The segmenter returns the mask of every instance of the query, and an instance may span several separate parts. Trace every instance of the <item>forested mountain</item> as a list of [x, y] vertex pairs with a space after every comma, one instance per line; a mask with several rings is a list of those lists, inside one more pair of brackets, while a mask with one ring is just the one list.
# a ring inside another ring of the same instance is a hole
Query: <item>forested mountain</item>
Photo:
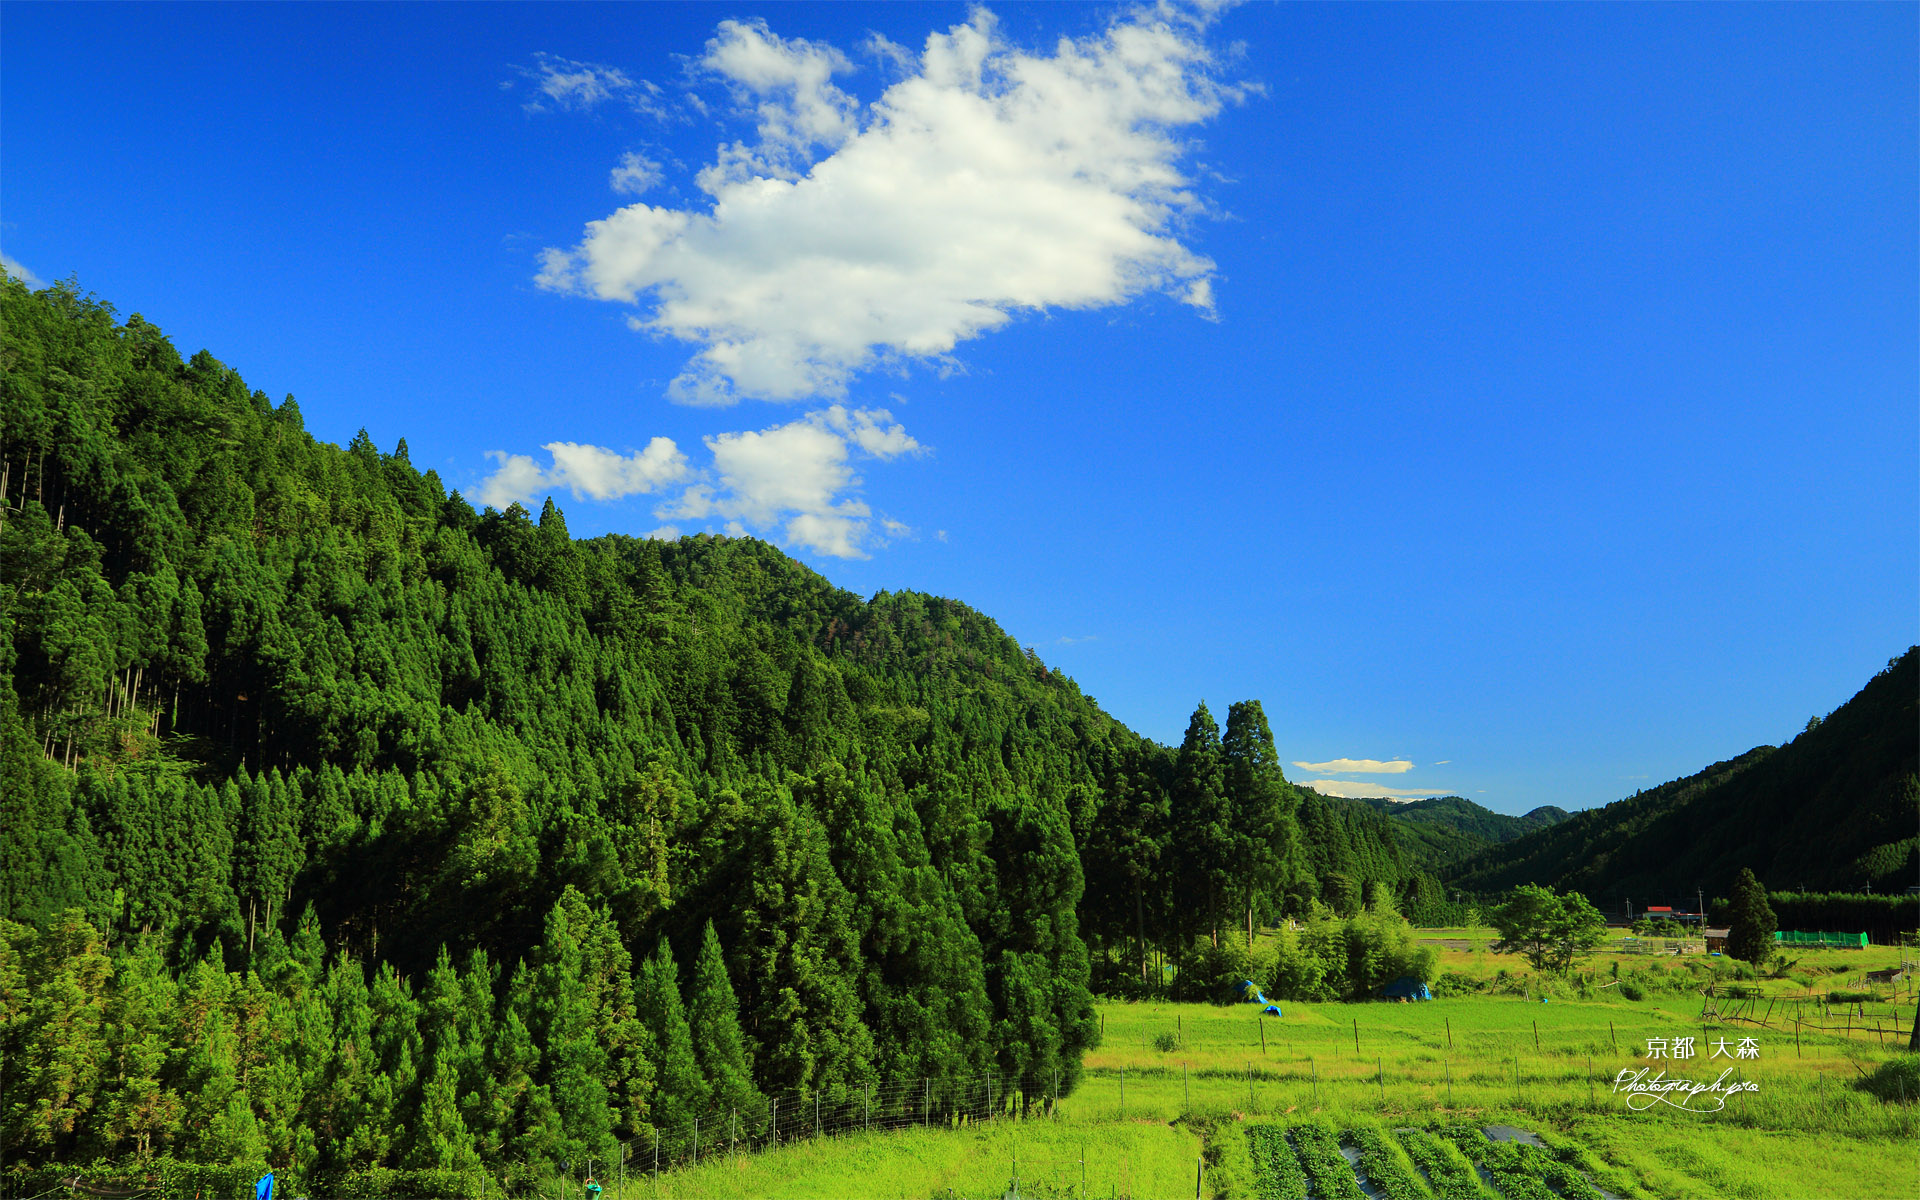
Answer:
[[1920, 723], [1916, 719], [1916, 696], [1920, 694], [1920, 649], [1911, 648], [1871, 679], [1855, 697], [1781, 748], [1760, 747], [1698, 773], [1600, 808], [1579, 812], [1552, 827], [1483, 851], [1449, 869], [1449, 884], [1487, 892], [1528, 882], [1582, 890], [1598, 904], [1694, 895], [1697, 889], [1725, 896], [1740, 868], [1750, 866], [1765, 885], [1776, 890], [1899, 891], [1920, 881]]
[[1444, 872], [1442, 868], [1496, 844], [1507, 842], [1567, 819], [1568, 811], [1554, 806], [1539, 806], [1520, 816], [1496, 813], [1462, 797], [1452, 796], [1402, 802], [1384, 798], [1360, 798], [1350, 801], [1386, 815], [1408, 860], [1423, 870]]
[[362, 434], [343, 450], [308, 436], [292, 396], [276, 405], [203, 350], [184, 361], [157, 328], [62, 285], [35, 293], [8, 279], [0, 287], [0, 1047], [0, 1143], [8, 1163], [164, 1152], [200, 1162], [296, 1161], [312, 1171], [605, 1159], [614, 1141], [777, 1092], [846, 1097], [877, 1079], [1005, 1072], [1024, 1094], [1073, 1085], [1095, 1030], [1089, 986], [1164, 987], [1149, 962], [1229, 937], [1246, 921], [1325, 904], [1343, 913], [1434, 881], [1407, 869], [1384, 818], [1303, 796], [1285, 780], [1259, 703], [1231, 704], [1223, 731], [1203, 704], [1177, 749], [1138, 738], [985, 617], [955, 601], [906, 592], [857, 598], [755, 539], [571, 539], [561, 509], [481, 511]]

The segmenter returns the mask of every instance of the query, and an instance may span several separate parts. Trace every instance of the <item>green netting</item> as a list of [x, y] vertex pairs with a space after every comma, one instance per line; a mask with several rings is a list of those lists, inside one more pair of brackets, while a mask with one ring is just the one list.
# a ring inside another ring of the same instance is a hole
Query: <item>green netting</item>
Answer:
[[1854, 948], [1864, 948], [1869, 945], [1868, 935], [1864, 932], [1855, 933], [1790, 931], [1775, 931], [1774, 940], [1783, 944]]

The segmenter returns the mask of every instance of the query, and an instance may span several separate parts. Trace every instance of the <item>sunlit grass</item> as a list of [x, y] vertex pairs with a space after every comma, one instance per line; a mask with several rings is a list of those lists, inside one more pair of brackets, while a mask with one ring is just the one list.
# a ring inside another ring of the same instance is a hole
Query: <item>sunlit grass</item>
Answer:
[[[1546, 1002], [1492, 994], [1417, 1003], [1282, 1003], [1284, 1016], [1261, 1018], [1255, 1005], [1101, 1003], [1102, 1042], [1085, 1057], [1085, 1078], [1052, 1117], [944, 1131], [911, 1130], [828, 1140], [661, 1175], [658, 1196], [928, 1197], [1004, 1195], [1018, 1151], [1023, 1196], [1193, 1196], [1195, 1162], [1208, 1135], [1222, 1164], [1245, 1162], [1244, 1147], [1221, 1153], [1246, 1122], [1322, 1121], [1336, 1129], [1512, 1124], [1583, 1148], [1596, 1181], [1622, 1197], [1882, 1197], [1920, 1195], [1920, 1097], [1905, 1105], [1879, 1101], [1852, 1083], [1898, 1053], [1913, 1017], [1908, 1007], [1899, 1039], [1802, 1029], [1797, 1040], [1786, 1008], [1777, 1003], [1775, 1028], [1703, 1018], [1697, 979], [1692, 990], [1627, 1001], [1613, 989]], [[1630, 1111], [1611, 1087], [1618, 1073], [1649, 1067], [1704, 1081], [1729, 1068], [1760, 1090], [1731, 1097], [1719, 1112]], [[1800, 964], [1822, 981], [1858, 975], [1900, 959], [1897, 949], [1809, 951]], [[1526, 972], [1512, 957], [1448, 950], [1441, 969]], [[1696, 1058], [1649, 1061], [1648, 1038], [1695, 1037]], [[1223, 1167], [1206, 1194], [1244, 1195], [1245, 1172]], [[1734, 1047], [1747, 1036], [1760, 1046], [1758, 1059], [1712, 1058], [1715, 1041]], [[1586, 968], [1607, 979], [1612, 956], [1629, 972], [1647, 958], [1600, 955]], [[1798, 983], [1767, 979], [1762, 993], [1804, 995]], [[654, 1196], [652, 1178], [628, 1181], [627, 1197]]]

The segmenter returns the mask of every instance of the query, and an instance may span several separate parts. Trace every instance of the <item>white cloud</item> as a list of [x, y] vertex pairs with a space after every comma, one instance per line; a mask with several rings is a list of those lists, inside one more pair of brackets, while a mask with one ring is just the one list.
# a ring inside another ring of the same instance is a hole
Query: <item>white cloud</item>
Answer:
[[638, 195], [648, 191], [662, 180], [661, 164], [634, 152], [626, 152], [622, 157], [619, 165], [610, 172], [609, 183], [614, 191], [625, 194]]
[[0, 267], [9, 275], [25, 284], [30, 288], [40, 288], [45, 286], [44, 282], [30, 270], [9, 255], [0, 251]]
[[1342, 758], [1319, 763], [1294, 761], [1293, 766], [1315, 772], [1373, 773], [1400, 774], [1412, 770], [1414, 765], [1411, 761], [1405, 760], [1380, 761], [1382, 760]]
[[633, 79], [616, 67], [574, 60], [543, 52], [536, 52], [532, 66], [513, 68], [517, 73], [532, 82], [536, 93], [522, 104], [527, 112], [568, 111], [588, 111], [608, 101], [618, 101], [639, 112], [662, 116], [666, 113], [658, 100], [660, 89], [649, 81]]
[[530, 456], [489, 451], [499, 467], [478, 488], [481, 502], [497, 508], [528, 502], [545, 491], [565, 488], [577, 499], [608, 501], [683, 487], [654, 508], [654, 516], [667, 523], [644, 536], [660, 538], [680, 537], [680, 522], [716, 523], [732, 537], [771, 532], [790, 545], [835, 557], [864, 558], [870, 546], [914, 534], [911, 526], [874, 512], [858, 492], [863, 482], [853, 469], [859, 460], [886, 461], [926, 451], [885, 409], [849, 409], [834, 405], [759, 431], [727, 432], [702, 439], [711, 457], [711, 468], [695, 473], [686, 455], [668, 438], [656, 437], [640, 452], [622, 455], [600, 446], [558, 441], [545, 444], [551, 462], [544, 468]]
[[1369, 782], [1359, 781], [1327, 780], [1309, 780], [1303, 785], [1312, 788], [1325, 795], [1349, 798], [1383, 798], [1403, 802], [1453, 794], [1445, 789], [1431, 789], [1427, 790], [1392, 788]]
[[650, 493], [686, 478], [689, 470], [687, 459], [670, 438], [656, 437], [640, 452], [622, 456], [604, 447], [559, 441], [543, 445], [550, 457], [550, 466], [543, 469], [530, 456], [488, 451], [501, 466], [480, 485], [481, 503], [502, 509], [515, 502], [526, 503], [545, 490], [565, 488], [577, 499], [616, 500], [629, 495]]
[[[744, 530], [779, 531], [787, 543], [839, 558], [867, 557], [865, 547], [872, 538], [872, 509], [853, 492], [862, 483], [851, 467], [854, 454], [882, 461], [925, 450], [884, 410], [851, 410], [836, 405], [807, 414], [795, 421], [761, 430], [720, 434], [706, 439], [718, 485], [695, 484], [656, 511], [662, 519], [699, 520], [725, 517]], [[892, 537], [912, 530], [901, 523], [881, 517], [883, 532]]]
[[1178, 164], [1186, 151], [1174, 132], [1205, 121], [1240, 92], [1217, 81], [1200, 19], [1161, 8], [1120, 17], [1103, 33], [1032, 54], [1004, 42], [989, 11], [929, 38], [913, 67], [864, 111], [832, 81], [851, 67], [831, 46], [775, 36], [763, 22], [722, 22], [698, 65], [724, 82], [757, 123], [757, 142], [723, 144], [697, 179], [713, 200], [701, 211], [633, 204], [589, 225], [579, 245], [542, 253], [540, 286], [644, 307], [632, 324], [700, 347], [668, 394], [683, 404], [730, 404], [742, 397], [788, 400], [841, 395], [856, 372], [904, 360], [948, 362], [956, 344], [1005, 324], [1019, 312], [1112, 306], [1156, 289], [1210, 312], [1213, 263], [1179, 243], [1171, 227], [1200, 206]]

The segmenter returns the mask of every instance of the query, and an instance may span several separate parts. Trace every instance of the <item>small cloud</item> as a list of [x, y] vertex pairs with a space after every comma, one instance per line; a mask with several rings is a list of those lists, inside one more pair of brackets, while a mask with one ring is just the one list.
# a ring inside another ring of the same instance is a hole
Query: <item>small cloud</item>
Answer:
[[1432, 765], [1436, 766], [1441, 765], [1449, 765], [1452, 760], [1440, 760]]
[[945, 529], [935, 531], [935, 539], [940, 542], [944, 543], [948, 541], [948, 533]]
[[553, 111], [589, 111], [608, 101], [620, 101], [637, 112], [664, 117], [667, 111], [658, 103], [659, 87], [645, 80], [634, 80], [617, 67], [569, 59], [544, 52], [536, 52], [533, 65], [513, 68], [517, 73], [533, 83], [535, 94], [521, 105], [529, 114]]
[[503, 509], [511, 503], [529, 501], [542, 490], [565, 487], [577, 499], [591, 499], [604, 502], [652, 492], [685, 478], [689, 471], [686, 457], [671, 439], [655, 436], [644, 450], [625, 456], [603, 447], [567, 442], [554, 442], [543, 445], [550, 457], [550, 467], [542, 468], [529, 456], [508, 454], [500, 450], [487, 453], [500, 464], [499, 469], [482, 483], [479, 496], [484, 504]]
[[1414, 765], [1411, 761], [1403, 759], [1387, 761], [1364, 759], [1341, 758], [1319, 763], [1297, 761], [1292, 764], [1302, 769], [1315, 772], [1372, 773], [1401, 774], [1412, 770]]
[[619, 165], [610, 172], [609, 182], [612, 189], [623, 194], [640, 195], [660, 183], [663, 178], [661, 164], [634, 152], [626, 152], [622, 157]]
[[5, 273], [32, 288], [41, 288], [46, 285], [39, 277], [11, 256], [0, 251], [0, 268], [4, 268]]
[[664, 541], [677, 540], [681, 535], [681, 529], [671, 525], [663, 525], [640, 535], [648, 540]]
[[1304, 785], [1326, 795], [1347, 798], [1383, 798], [1400, 802], [1407, 802], [1449, 794], [1444, 790], [1430, 790], [1391, 788], [1369, 782], [1322, 779], [1307, 781]]
[[1085, 635], [1083, 636], [1062, 636], [1056, 639], [1056, 644], [1065, 646], [1070, 645], [1082, 644], [1098, 640], [1098, 635]]
[[528, 502], [545, 491], [564, 488], [577, 499], [609, 502], [640, 494], [666, 493], [652, 514], [664, 523], [646, 537], [680, 537], [683, 521], [717, 525], [730, 537], [775, 532], [788, 544], [833, 557], [865, 558], [868, 547], [915, 535], [911, 525], [874, 512], [858, 492], [863, 482], [853, 469], [860, 460], [883, 462], [928, 451], [883, 409], [849, 409], [835, 405], [762, 430], [721, 433], [703, 439], [711, 464], [698, 472], [671, 438], [655, 437], [640, 451], [624, 454], [596, 445], [556, 441], [543, 445], [550, 461], [543, 465], [530, 455], [488, 451], [497, 466], [476, 491], [483, 503], [498, 508]]

